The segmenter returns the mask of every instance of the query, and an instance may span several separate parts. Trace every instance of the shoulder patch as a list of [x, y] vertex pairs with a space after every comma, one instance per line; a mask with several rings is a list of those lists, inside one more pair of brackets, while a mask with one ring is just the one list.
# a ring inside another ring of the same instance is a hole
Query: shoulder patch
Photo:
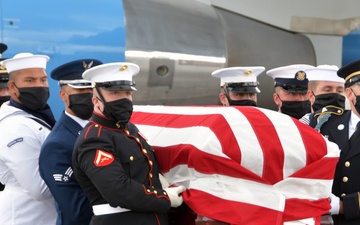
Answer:
[[69, 182], [71, 177], [73, 173], [73, 171], [71, 167], [67, 167], [69, 168], [66, 170], [64, 174], [53, 174], [54, 180], [58, 182], [65, 182], [65, 183]]
[[7, 147], [10, 147], [16, 144], [16, 143], [23, 142], [23, 138], [21, 137], [19, 138], [17, 138], [7, 144]]
[[110, 164], [114, 161], [114, 156], [110, 153], [107, 152], [103, 150], [97, 149], [96, 154], [94, 161], [94, 164], [99, 167], [106, 166]]

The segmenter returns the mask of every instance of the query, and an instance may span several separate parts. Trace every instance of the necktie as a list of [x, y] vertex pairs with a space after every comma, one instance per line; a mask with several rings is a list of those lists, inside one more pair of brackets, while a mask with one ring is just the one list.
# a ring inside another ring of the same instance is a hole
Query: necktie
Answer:
[[359, 127], [360, 125], [360, 121], [359, 121], [356, 126], [356, 129], [352, 136], [351, 136], [349, 140], [349, 144], [350, 150], [351, 148], [356, 141], [360, 135], [360, 131]]

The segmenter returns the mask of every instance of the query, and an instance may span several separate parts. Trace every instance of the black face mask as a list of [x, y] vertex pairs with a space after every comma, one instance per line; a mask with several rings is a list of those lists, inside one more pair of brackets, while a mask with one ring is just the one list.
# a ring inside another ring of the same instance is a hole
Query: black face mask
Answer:
[[5, 102], [10, 100], [10, 96], [0, 96], [0, 106]]
[[124, 99], [121, 99], [109, 102], [104, 102], [103, 100], [104, 105], [104, 109], [103, 114], [107, 117], [114, 120], [118, 126], [119, 128], [125, 126], [128, 122], [129, 121], [133, 111], [133, 102], [126, 98], [122, 98]]
[[360, 114], [360, 95], [357, 95], [353, 92], [352, 88], [351, 90], [356, 97], [356, 101], [354, 105], [353, 101], [352, 103], [355, 107], [356, 111]]
[[69, 95], [69, 108], [74, 112], [76, 116], [84, 120], [88, 120], [91, 116], [93, 111], [93, 107], [92, 98], [93, 94], [91, 93], [83, 93], [79, 94], [75, 94]]
[[299, 119], [307, 113], [311, 112], [310, 111], [310, 101], [306, 100], [304, 101], [282, 101], [281, 112], [288, 115], [293, 117], [297, 119]]
[[335, 106], [340, 108], [345, 109], [345, 96], [335, 93], [322, 94], [318, 95], [315, 96], [314, 93], [313, 94], [315, 97], [315, 101], [312, 106], [312, 108], [314, 111], [315, 112], [327, 106], [331, 106], [329, 105]]
[[228, 99], [229, 105], [232, 106], [257, 106], [256, 102], [252, 100], [232, 100]]
[[44, 109], [50, 96], [49, 89], [48, 87], [33, 87], [19, 88], [17, 87], [20, 93], [18, 97], [20, 101], [23, 105], [29, 109], [34, 111]]

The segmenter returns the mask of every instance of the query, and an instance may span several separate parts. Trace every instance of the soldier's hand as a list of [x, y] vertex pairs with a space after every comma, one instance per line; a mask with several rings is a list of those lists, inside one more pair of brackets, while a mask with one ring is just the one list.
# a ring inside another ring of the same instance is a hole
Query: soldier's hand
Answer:
[[331, 193], [330, 200], [331, 207], [330, 212], [331, 215], [338, 215], [340, 210], [340, 201], [339, 197], [338, 197]]
[[183, 201], [183, 199], [181, 195], [180, 194], [187, 189], [183, 186], [179, 186], [177, 187], [171, 187], [163, 189], [167, 192], [167, 193], [171, 203], [171, 207], [177, 207], [181, 205]]

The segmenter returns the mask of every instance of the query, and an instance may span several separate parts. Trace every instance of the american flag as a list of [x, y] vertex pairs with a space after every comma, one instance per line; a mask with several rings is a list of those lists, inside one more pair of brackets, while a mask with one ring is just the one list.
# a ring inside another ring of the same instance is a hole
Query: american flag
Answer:
[[148, 140], [156, 152], [156, 156], [164, 176], [171, 185], [183, 185], [188, 189], [183, 194], [184, 201], [197, 214], [217, 220], [238, 225], [254, 225], [263, 224], [280, 225], [287, 221], [293, 221], [309, 218], [315, 218], [327, 213], [330, 209], [329, 198], [331, 191], [332, 180], [339, 153], [337, 145], [328, 141], [320, 134], [310, 127], [286, 115], [266, 109], [254, 107], [230, 107], [210, 106], [206, 107], [192, 106], [135, 106], [131, 121], [137, 125], [140, 131]]

